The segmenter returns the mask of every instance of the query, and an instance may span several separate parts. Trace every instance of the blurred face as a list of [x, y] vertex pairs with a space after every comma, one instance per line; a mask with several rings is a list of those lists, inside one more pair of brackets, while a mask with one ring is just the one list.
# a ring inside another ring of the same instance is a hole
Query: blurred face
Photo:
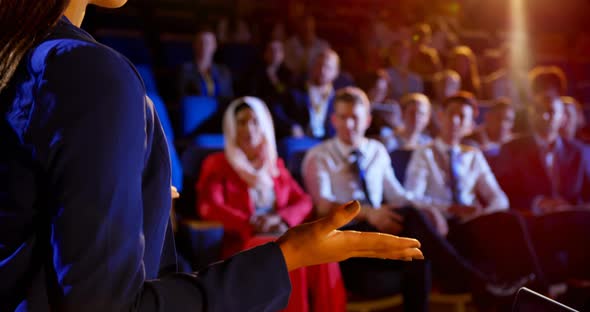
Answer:
[[487, 114], [485, 124], [489, 135], [491, 136], [493, 140], [498, 140], [501, 142], [507, 139], [511, 135], [514, 124], [515, 118], [515, 113], [513, 109], [509, 108], [503, 108]]
[[252, 109], [246, 108], [239, 111], [236, 116], [236, 138], [237, 144], [241, 149], [247, 153], [252, 151], [259, 147], [263, 140], [263, 133], [256, 116]]
[[568, 104], [564, 106], [565, 110], [564, 111], [564, 117], [561, 129], [560, 128], [560, 133], [564, 138], [571, 139], [575, 138], [576, 133], [578, 129], [578, 125], [580, 124], [579, 119], [578, 111], [575, 105]]
[[443, 138], [450, 142], [457, 143], [472, 130], [474, 114], [473, 108], [469, 105], [458, 101], [450, 103], [446, 109], [441, 112], [442, 128], [442, 132]]
[[358, 104], [345, 102], [335, 102], [334, 112], [331, 118], [334, 129], [335, 127], [337, 137], [346, 144], [354, 146], [358, 146], [363, 138], [371, 120], [368, 108], [362, 104]]
[[537, 134], [548, 140], [554, 140], [559, 134], [559, 130], [562, 124], [564, 116], [564, 107], [563, 103], [559, 97], [541, 96], [537, 96], [533, 102], [534, 103], [531, 111], [534, 127]]
[[284, 59], [284, 51], [282, 42], [278, 41], [271, 41], [267, 46], [264, 57], [265, 57], [265, 61], [270, 65], [278, 65], [282, 63]]
[[453, 79], [452, 77], [446, 77], [442, 80], [441, 84], [439, 92], [440, 92], [440, 98], [443, 99], [452, 95], [456, 93], [460, 90], [460, 80]]
[[312, 69], [312, 75], [311, 73], [312, 82], [317, 85], [324, 85], [332, 83], [338, 75], [339, 71], [339, 66], [337, 58], [333, 53], [326, 53], [318, 57]]
[[381, 103], [386, 99], [388, 92], [388, 83], [386, 79], [381, 77], [376, 80], [375, 85], [371, 89], [368, 94], [371, 103]]
[[198, 58], [211, 59], [216, 50], [217, 46], [215, 35], [211, 32], [202, 32], [197, 35], [193, 44], [196, 55]]
[[407, 107], [404, 112], [404, 126], [407, 131], [413, 133], [421, 133], [426, 128], [428, 124], [430, 119], [431, 111], [430, 105], [426, 102], [422, 101], [415, 101]]
[[118, 8], [124, 5], [127, 1], [128, 0], [92, 0], [88, 3], [101, 7], [108, 8]]

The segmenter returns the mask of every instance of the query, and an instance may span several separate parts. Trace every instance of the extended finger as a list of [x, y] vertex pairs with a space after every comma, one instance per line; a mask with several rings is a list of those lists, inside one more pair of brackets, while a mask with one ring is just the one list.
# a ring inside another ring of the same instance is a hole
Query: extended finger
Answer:
[[404, 249], [400, 249], [392, 250], [394, 249], [384, 250], [368, 250], [358, 251], [353, 253], [353, 257], [377, 258], [382, 259], [398, 260], [409, 261], [415, 259], [424, 259], [422, 252], [417, 248], [406, 248]]
[[420, 243], [417, 239], [396, 236], [382, 233], [370, 232], [340, 231], [337, 239], [341, 239], [343, 244], [354, 250], [401, 250], [407, 248], [420, 248]]

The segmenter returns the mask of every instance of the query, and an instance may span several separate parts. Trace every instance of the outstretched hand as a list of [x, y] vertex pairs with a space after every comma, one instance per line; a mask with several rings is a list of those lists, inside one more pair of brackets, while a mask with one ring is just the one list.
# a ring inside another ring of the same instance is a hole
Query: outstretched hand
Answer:
[[360, 205], [356, 200], [336, 208], [327, 216], [314, 222], [308, 223], [290, 229], [276, 241], [283, 253], [289, 271], [306, 266], [342, 261], [352, 257], [360, 257], [377, 258], [410, 261], [414, 259], [424, 259], [422, 253], [419, 249], [420, 245], [418, 240], [380, 233], [370, 232], [344, 231], [336, 230], [352, 220], [360, 210]]

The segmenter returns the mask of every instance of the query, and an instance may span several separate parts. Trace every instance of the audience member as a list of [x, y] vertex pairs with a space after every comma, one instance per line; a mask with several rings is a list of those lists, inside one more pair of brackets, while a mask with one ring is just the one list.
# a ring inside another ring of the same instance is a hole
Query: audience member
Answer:
[[463, 139], [464, 144], [473, 146], [479, 149], [485, 153], [490, 153], [494, 154], [499, 152], [501, 146], [513, 139], [514, 135], [512, 131], [514, 124], [515, 116], [515, 112], [514, 108], [509, 100], [505, 98], [501, 98], [494, 101], [491, 107], [484, 117], [484, 123], [471, 134]]
[[440, 59], [444, 61], [452, 49], [452, 48], [458, 45], [458, 38], [455, 32], [451, 28], [447, 22], [441, 17], [430, 23], [432, 30], [432, 38], [430, 46], [435, 49], [436, 49]]
[[532, 133], [507, 143], [502, 147], [494, 169], [501, 185], [506, 192], [514, 209], [526, 215], [535, 245], [539, 253], [543, 267], [551, 281], [563, 282], [569, 278], [590, 278], [590, 271], [587, 264], [590, 259], [586, 249], [580, 247], [590, 244], [590, 185], [590, 157], [581, 145], [561, 137], [559, 132], [564, 118], [564, 105], [560, 97], [555, 95], [554, 84], [547, 84], [545, 88], [539, 88], [529, 111], [532, 128]]
[[445, 69], [435, 74], [434, 79], [435, 84], [434, 91], [434, 97], [432, 100], [432, 104], [436, 107], [440, 106], [445, 99], [452, 95], [456, 94], [461, 88], [461, 77], [456, 71], [449, 69]]
[[534, 97], [540, 93], [553, 96], [559, 96], [565, 94], [568, 88], [567, 84], [568, 84], [566, 76], [562, 69], [556, 66], [536, 66], [529, 72], [528, 77], [530, 84], [529, 96], [530, 100], [534, 100]]
[[482, 99], [495, 100], [499, 98], [506, 98], [510, 100], [514, 109], [519, 109], [523, 107], [524, 103], [522, 96], [524, 93], [523, 82], [527, 79], [521, 79], [522, 74], [517, 70], [517, 67], [510, 65], [510, 50], [507, 46], [498, 49], [492, 50], [487, 53], [487, 65], [485, 66], [489, 72], [483, 76], [481, 80], [482, 90]]
[[[223, 126], [226, 145], [224, 152], [211, 155], [204, 162], [201, 176], [197, 185], [199, 214], [203, 219], [221, 222], [224, 227], [224, 258], [241, 250], [274, 240], [288, 228], [302, 223], [311, 213], [312, 203], [310, 198], [291, 176], [277, 155], [273, 124], [268, 110], [262, 101], [253, 97], [243, 97], [232, 102], [224, 115]], [[339, 266], [335, 263], [302, 269], [306, 276], [301, 280], [301, 272], [291, 273], [294, 290], [287, 311], [308, 311], [307, 289], [312, 290], [314, 301], [312, 305], [314, 311], [340, 311], [344, 310], [346, 296], [340, 278]], [[296, 289], [302, 282], [304, 290]]]
[[[459, 285], [485, 291], [496, 295], [513, 293], [516, 289], [510, 285], [498, 286], [459, 255], [449, 243], [439, 234], [422, 213], [410, 206], [412, 196], [404, 190], [395, 177], [389, 156], [383, 145], [377, 141], [365, 138], [365, 132], [370, 122], [368, 99], [360, 89], [347, 88], [338, 91], [334, 104], [334, 113], [331, 118], [336, 130], [336, 137], [326, 141], [311, 149], [305, 157], [302, 168], [306, 189], [310, 192], [318, 215], [325, 215], [340, 203], [353, 199], [359, 199], [362, 203], [361, 214], [345, 228], [367, 232], [378, 231], [386, 233], [404, 234], [413, 237], [419, 237], [426, 257], [431, 260], [435, 271], [448, 277], [442, 281], [456, 281]], [[426, 309], [429, 290], [429, 272], [423, 263], [413, 263], [408, 267], [392, 261], [369, 261], [362, 258], [340, 263], [348, 290], [367, 296], [381, 296], [395, 293], [401, 289], [404, 296], [404, 307], [406, 311], [422, 311]]]
[[582, 147], [561, 137], [559, 133], [563, 123], [564, 115], [564, 105], [560, 97], [555, 95], [555, 89], [549, 88], [544, 92], [538, 91], [529, 110], [529, 117], [533, 132], [503, 145], [497, 160], [498, 166], [494, 170], [502, 187], [506, 192], [514, 209], [535, 214], [539, 214], [567, 209], [573, 206], [590, 202], [590, 174], [587, 170]]
[[430, 143], [432, 138], [423, 132], [429, 124], [431, 113], [431, 105], [429, 99], [424, 94], [416, 93], [411, 93], [404, 96], [400, 101], [403, 117], [403, 125], [395, 129], [396, 131], [389, 137], [380, 137], [381, 141], [389, 152], [399, 149], [409, 150], [413, 150], [419, 147]]
[[246, 20], [238, 17], [228, 19], [224, 19], [218, 24], [223, 25], [221, 33], [225, 36], [223, 41], [220, 40], [220, 45], [216, 52], [214, 57], [217, 62], [226, 66], [230, 70], [233, 81], [233, 87], [236, 94], [241, 94], [246, 91], [250, 78], [248, 74], [252, 69], [253, 65], [258, 63], [260, 54], [257, 48], [252, 42], [252, 35], [248, 24]]
[[282, 41], [274, 40], [267, 43], [264, 51], [263, 64], [256, 67], [252, 73], [247, 77], [250, 85], [249, 90], [249, 94], [256, 96], [261, 98], [271, 105], [276, 103], [280, 98], [284, 96], [291, 86], [293, 77], [291, 71], [285, 66], [284, 59], [284, 46]]
[[408, 93], [421, 93], [424, 91], [423, 82], [420, 76], [410, 70], [409, 66], [411, 54], [411, 50], [410, 43], [406, 41], [396, 41], [391, 48], [390, 64], [392, 65], [387, 70], [389, 77], [389, 84], [390, 98], [397, 100], [401, 99], [402, 96]]
[[568, 96], [562, 96], [561, 99], [564, 105], [564, 120], [562, 126], [560, 130], [560, 136], [565, 139], [571, 141], [576, 140], [576, 136], [580, 129], [584, 127], [586, 122], [582, 106], [580, 104], [577, 100], [572, 97]]
[[299, 137], [308, 136], [316, 138], [323, 138], [330, 137], [333, 133], [333, 129], [330, 124], [329, 117], [333, 109], [333, 104], [334, 90], [333, 83], [339, 72], [340, 61], [337, 53], [330, 48], [319, 53], [315, 59], [308, 80], [299, 88], [291, 90], [287, 99], [279, 106], [274, 107], [274, 111], [277, 123], [281, 125], [279, 137], [289, 136]]
[[364, 89], [367, 90], [367, 94], [371, 107], [371, 115], [372, 117], [370, 126], [367, 130], [366, 134], [370, 137], [389, 137], [393, 135], [393, 131], [402, 124], [401, 117], [401, 109], [398, 102], [389, 98], [389, 77], [385, 70], [377, 70], [377, 71], [369, 75], [365, 81]]
[[[449, 69], [446, 69], [434, 75], [434, 95], [431, 99], [432, 113], [434, 116], [438, 116], [441, 109], [441, 104], [446, 98], [459, 92], [461, 85], [461, 78], [457, 72]], [[428, 131], [431, 137], [437, 136], [440, 130], [441, 125], [437, 118], [432, 118], [428, 127]]]
[[178, 93], [179, 99], [185, 96], [189, 96], [193, 95], [214, 97], [226, 100], [229, 100], [233, 95], [232, 77], [229, 71], [225, 66], [213, 63], [213, 57], [217, 48], [216, 38], [213, 32], [206, 29], [201, 29], [195, 36], [193, 44], [193, 48], [195, 53], [193, 62], [184, 64], [181, 68], [179, 75], [178, 88]]
[[429, 45], [432, 43], [432, 31], [430, 25], [423, 23], [416, 26], [412, 35], [412, 55], [410, 59], [409, 66], [410, 71], [420, 75], [425, 84], [425, 88], [429, 90], [428, 86], [432, 87], [433, 75], [443, 69], [437, 50]]
[[329, 43], [317, 36], [314, 17], [310, 15], [297, 19], [295, 24], [296, 34], [287, 40], [285, 44], [285, 61], [286, 65], [297, 77], [301, 77], [306, 74], [313, 62], [321, 52], [330, 47]]
[[[441, 132], [431, 145], [421, 147], [414, 152], [407, 169], [405, 185], [407, 191], [426, 204], [421, 207], [429, 216], [441, 235], [445, 236], [461, 253], [475, 263], [479, 263], [482, 269], [487, 268], [489, 274], [496, 274], [504, 280], [516, 280], [530, 274], [544, 284], [544, 277], [523, 220], [516, 214], [507, 211], [509, 206], [508, 198], [500, 188], [488, 164], [480, 150], [474, 147], [460, 145], [461, 139], [470, 129], [477, 111], [477, 102], [471, 93], [462, 92], [450, 97], [443, 103], [444, 109], [439, 118], [442, 122]], [[508, 257], [497, 252], [501, 248], [507, 248], [516, 252]]]
[[471, 92], [478, 98], [482, 97], [482, 92], [480, 83], [480, 79], [476, 57], [472, 50], [467, 46], [458, 46], [453, 49], [448, 57], [447, 64], [447, 68], [456, 71], [461, 78], [461, 90]]
[[541, 94], [545, 94], [553, 96], [559, 96], [566, 93], [567, 85], [567, 81], [564, 73], [558, 66], [536, 66], [528, 72], [528, 83], [526, 93], [526, 106], [516, 111], [516, 115], [514, 128], [514, 132], [520, 134], [529, 134], [532, 130], [533, 125], [530, 120], [530, 107], [534, 101], [535, 96]]

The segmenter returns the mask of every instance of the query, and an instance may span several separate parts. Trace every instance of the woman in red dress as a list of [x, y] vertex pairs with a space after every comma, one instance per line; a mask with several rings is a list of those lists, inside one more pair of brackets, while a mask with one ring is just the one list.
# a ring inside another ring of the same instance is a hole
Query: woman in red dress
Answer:
[[[211, 155], [204, 161], [201, 175], [196, 187], [199, 199], [197, 205], [198, 212], [202, 219], [221, 222], [224, 227], [223, 257], [228, 257], [239, 251], [274, 240], [290, 227], [300, 224], [310, 216], [312, 209], [312, 201], [292, 177], [277, 154], [274, 129], [268, 108], [260, 99], [253, 97], [243, 97], [232, 102], [225, 113], [223, 123], [225, 142], [225, 151]], [[293, 289], [287, 311], [345, 311], [346, 293], [342, 282], [338, 264], [331, 263], [297, 270], [290, 274]]]

